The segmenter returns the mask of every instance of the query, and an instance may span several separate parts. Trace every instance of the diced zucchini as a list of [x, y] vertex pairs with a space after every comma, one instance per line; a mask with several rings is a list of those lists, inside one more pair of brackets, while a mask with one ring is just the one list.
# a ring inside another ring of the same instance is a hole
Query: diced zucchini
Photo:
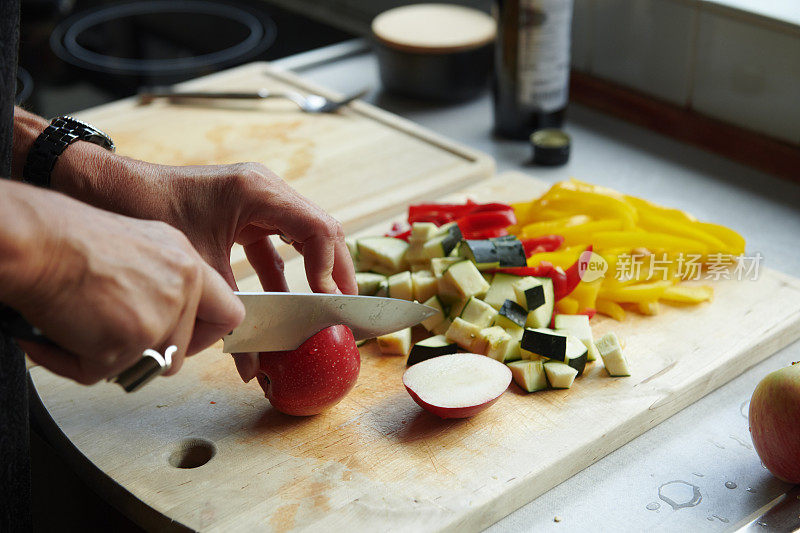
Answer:
[[458, 258], [449, 258], [443, 257], [441, 258], [434, 258], [430, 260], [431, 269], [435, 277], [440, 277], [449, 266], [462, 260]]
[[505, 362], [509, 344], [513, 342], [511, 337], [502, 327], [496, 326], [483, 328], [480, 333], [481, 342], [483, 350], [481, 353], [500, 362]]
[[520, 346], [520, 342], [524, 333], [524, 329], [513, 324], [513, 326], [504, 328], [511, 338], [511, 341], [508, 346], [504, 361], [508, 362], [522, 358], [522, 354]]
[[386, 281], [386, 276], [371, 272], [357, 272], [355, 275], [358, 288], [358, 294], [371, 296], [376, 293], [381, 283]]
[[438, 283], [432, 272], [428, 270], [421, 270], [411, 274], [413, 289], [413, 299], [419, 302], [424, 302], [438, 293]]
[[523, 306], [526, 310], [531, 311], [536, 309], [545, 304], [545, 296], [544, 285], [540, 278], [536, 278], [531, 276], [526, 276], [517, 280], [513, 284], [516, 302]]
[[406, 252], [408, 248], [408, 243], [400, 239], [389, 237], [367, 237], [358, 239], [357, 244], [358, 253], [360, 261], [368, 261], [373, 265], [371, 269], [384, 274], [390, 275], [404, 270], [407, 264], [405, 257]]
[[468, 351], [474, 351], [474, 348], [480, 348], [481, 340], [479, 337], [481, 328], [460, 318], [455, 318], [445, 334], [448, 340], [456, 342], [459, 346]]
[[412, 276], [409, 271], [404, 271], [388, 277], [388, 297], [406, 300], [413, 300], [413, 291]]
[[501, 267], [523, 267], [527, 265], [527, 260], [522, 242], [512, 236], [508, 236], [514, 238], [507, 238], [491, 239], [495, 246], [497, 257]]
[[407, 366], [411, 366], [415, 364], [431, 358], [452, 353], [456, 353], [458, 348], [456, 343], [448, 341], [444, 335], [436, 335], [415, 344], [411, 349], [407, 362]]
[[505, 301], [509, 299], [514, 300], [515, 298], [513, 283], [520, 279], [519, 276], [497, 272], [494, 276], [489, 289], [484, 298], [484, 301], [499, 311]]
[[510, 323], [520, 327], [524, 327], [526, 323], [528, 312], [521, 306], [512, 300], [506, 300], [498, 311], [497, 324], [503, 327], [510, 327]]
[[588, 358], [588, 350], [584, 344], [576, 337], [572, 335], [567, 335], [567, 340], [566, 353], [564, 362], [578, 371], [578, 376], [582, 375]]
[[486, 293], [490, 286], [483, 278], [472, 261], [464, 260], [449, 266], [440, 279], [445, 281], [448, 286], [453, 289], [463, 298], [468, 298], [471, 296], [479, 296]]
[[440, 227], [436, 235], [429, 239], [423, 246], [423, 255], [430, 259], [441, 257], [447, 257], [456, 247], [461, 240], [462, 236], [458, 224], [452, 223], [447, 225]]
[[362, 339], [356, 341], [356, 346], [359, 347], [363, 346], [364, 344], [370, 340], [371, 339]]
[[597, 349], [593, 340], [591, 327], [589, 323], [589, 317], [585, 315], [568, 315], [556, 314], [554, 320], [554, 324], [557, 331], [573, 335], [583, 342], [588, 351], [587, 357], [587, 361], [595, 361], [599, 355]]
[[406, 259], [409, 264], [428, 264], [429, 258], [425, 254], [423, 248], [425, 241], [421, 242], [409, 239], [409, 246], [406, 253]]
[[610, 376], [631, 376], [628, 363], [623, 353], [619, 342], [615, 334], [611, 332], [600, 338], [596, 343], [598, 351]]
[[411, 342], [411, 328], [406, 328], [395, 332], [377, 337], [377, 340], [380, 351], [384, 354], [397, 355], [405, 355], [409, 353]]
[[500, 267], [500, 263], [497, 258], [495, 244], [488, 240], [463, 240], [458, 247], [458, 255], [475, 263], [478, 270], [486, 270]]
[[423, 304], [437, 310], [437, 314], [427, 318], [421, 322], [421, 323], [426, 330], [433, 331], [439, 324], [443, 322], [446, 318], [442, 304], [437, 296], [433, 296], [423, 303]]
[[388, 278], [385, 280], [380, 282], [378, 288], [373, 296], [380, 297], [388, 297]]
[[576, 369], [566, 364], [555, 361], [547, 361], [543, 364], [547, 379], [551, 387], [555, 389], [567, 389], [571, 388], [573, 382], [578, 373]]
[[547, 277], [533, 278], [539, 280], [542, 284], [545, 299], [545, 303], [533, 310], [529, 310], [528, 319], [525, 327], [534, 328], [538, 328], [549, 327], [552, 318], [555, 302], [553, 283], [551, 279]]
[[562, 361], [566, 361], [567, 341], [567, 335], [544, 328], [538, 329], [525, 329], [521, 343], [521, 348], [527, 350], [533, 354], [555, 360]]
[[354, 238], [345, 238], [345, 242], [354, 264], [358, 263], [358, 251], [356, 241]]
[[445, 335], [449, 329], [452, 324], [452, 320], [450, 318], [446, 318], [435, 326], [431, 331], [433, 333], [439, 335]]
[[473, 296], [468, 299], [462, 309], [459, 316], [463, 319], [476, 325], [483, 328], [490, 326], [498, 313], [495, 309], [481, 300]]
[[548, 388], [548, 383], [543, 363], [540, 359], [533, 361], [514, 361], [507, 364], [511, 370], [513, 379], [521, 388], [527, 392], [533, 392]]
[[411, 227], [411, 232], [410, 239], [418, 241], [427, 241], [437, 233], [439, 229], [434, 223], [428, 222], [414, 222]]

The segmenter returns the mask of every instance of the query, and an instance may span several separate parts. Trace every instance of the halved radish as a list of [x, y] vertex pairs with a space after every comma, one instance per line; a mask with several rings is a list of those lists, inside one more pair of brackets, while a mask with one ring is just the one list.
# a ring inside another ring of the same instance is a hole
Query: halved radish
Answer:
[[416, 364], [404, 372], [403, 382], [412, 399], [424, 409], [442, 418], [464, 418], [472, 416], [491, 406], [509, 386], [512, 376], [510, 369], [504, 364], [482, 355], [467, 353], [459, 353], [436, 357]]

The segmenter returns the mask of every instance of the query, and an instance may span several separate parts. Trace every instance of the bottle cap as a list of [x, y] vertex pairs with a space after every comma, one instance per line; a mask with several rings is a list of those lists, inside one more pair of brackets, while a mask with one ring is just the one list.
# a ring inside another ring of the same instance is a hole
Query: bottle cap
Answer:
[[545, 166], [559, 166], [565, 164], [569, 159], [571, 139], [568, 134], [562, 130], [554, 128], [549, 128], [536, 131], [530, 135], [530, 139], [533, 149], [533, 163]]

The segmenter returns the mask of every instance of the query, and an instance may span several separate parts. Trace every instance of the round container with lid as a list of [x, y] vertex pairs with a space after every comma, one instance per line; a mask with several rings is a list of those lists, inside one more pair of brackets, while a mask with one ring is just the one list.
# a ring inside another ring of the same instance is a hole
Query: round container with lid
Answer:
[[487, 86], [492, 67], [493, 47], [496, 31], [495, 21], [490, 15], [478, 10], [461, 6], [445, 4], [416, 4], [388, 10], [376, 17], [372, 23], [372, 32], [375, 42], [382, 83], [387, 91], [417, 98], [442, 101], [464, 101], [478, 96]]

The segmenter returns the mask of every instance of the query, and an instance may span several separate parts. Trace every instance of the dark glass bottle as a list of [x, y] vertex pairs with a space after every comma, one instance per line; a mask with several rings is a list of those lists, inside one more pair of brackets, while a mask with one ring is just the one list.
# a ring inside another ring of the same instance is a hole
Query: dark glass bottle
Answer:
[[563, 122], [567, 103], [570, 61], [570, 34], [573, 0], [497, 0], [495, 7], [498, 29], [495, 56], [495, 73], [493, 83], [495, 133], [504, 137], [525, 139], [535, 130], [548, 127], [560, 127]]

